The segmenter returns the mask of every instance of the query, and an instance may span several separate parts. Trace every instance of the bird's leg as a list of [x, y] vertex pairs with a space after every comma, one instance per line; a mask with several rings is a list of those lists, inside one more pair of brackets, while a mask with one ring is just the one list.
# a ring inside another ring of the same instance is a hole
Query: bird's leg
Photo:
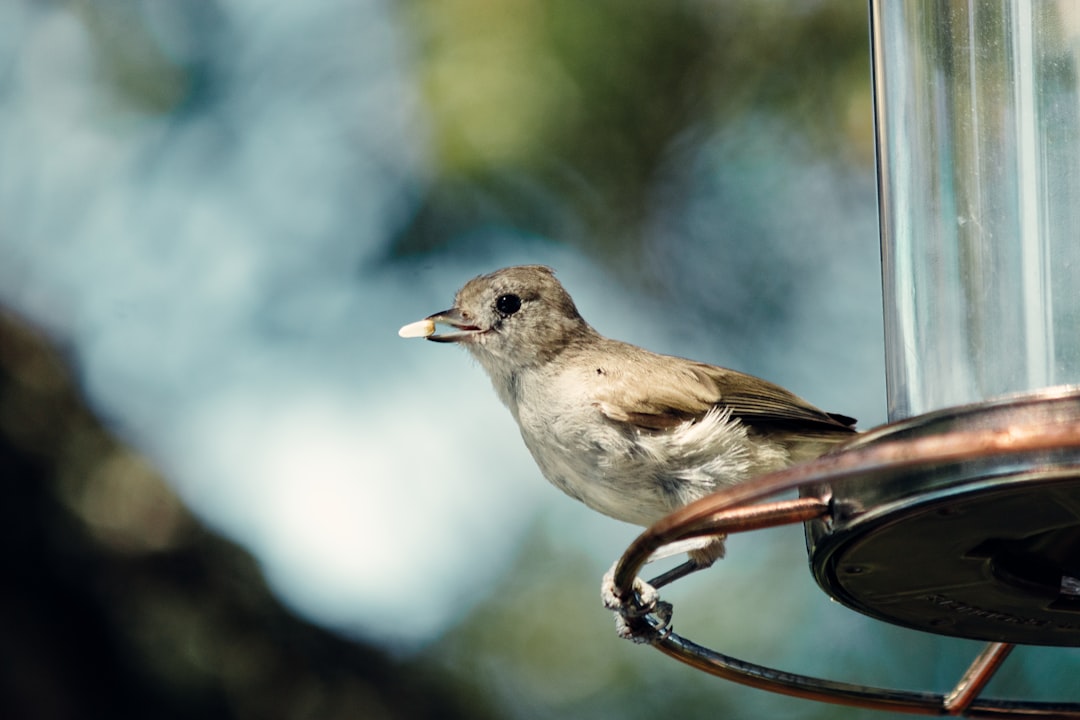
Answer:
[[[622, 601], [616, 591], [614, 578], [617, 561], [603, 577], [601, 592], [604, 606], [616, 613], [616, 632], [621, 637], [639, 643], [652, 643], [661, 640], [671, 632], [670, 625], [673, 609], [672, 604], [659, 599], [658, 588], [711, 566], [716, 560], [723, 557], [725, 552], [724, 535], [713, 539], [705, 545], [688, 551], [688, 560], [647, 582], [638, 577], [633, 578], [633, 596], [627, 604]], [[660, 621], [655, 626], [644, 618], [651, 613]]]
[[703, 564], [694, 559], [689, 559], [684, 562], [652, 579], [647, 583], [654, 591], [677, 580], [681, 579], [695, 572], [708, 568], [713, 563]]
[[[653, 586], [638, 577], [634, 577], [632, 597], [625, 604], [617, 593], [614, 579], [617, 561], [603, 577], [601, 590], [602, 600], [605, 607], [615, 612], [616, 632], [619, 637], [632, 640], [636, 643], [652, 643], [662, 639], [670, 631], [668, 627], [672, 614], [672, 604], [659, 600], [659, 595]], [[660, 622], [656, 628], [645, 619], [648, 614], [654, 614]]]
[[726, 536], [719, 536], [711, 539], [704, 545], [687, 551], [688, 560], [652, 579], [648, 584], [657, 589], [698, 571], [706, 569], [712, 566], [716, 560], [723, 558], [725, 554], [725, 542]]

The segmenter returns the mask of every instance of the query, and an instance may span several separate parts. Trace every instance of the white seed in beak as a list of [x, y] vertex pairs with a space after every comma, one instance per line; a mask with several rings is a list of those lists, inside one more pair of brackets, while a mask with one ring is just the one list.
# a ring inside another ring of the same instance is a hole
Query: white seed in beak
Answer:
[[403, 338], [422, 338], [430, 336], [435, 333], [435, 324], [432, 320], [425, 319], [408, 324], [400, 328], [398, 332], [399, 336]]

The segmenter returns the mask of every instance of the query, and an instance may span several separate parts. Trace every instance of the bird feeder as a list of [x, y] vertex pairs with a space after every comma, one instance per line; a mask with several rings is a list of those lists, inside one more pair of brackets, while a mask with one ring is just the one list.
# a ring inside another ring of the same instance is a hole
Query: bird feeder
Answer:
[[[628, 617], [659, 650], [710, 673], [756, 687], [812, 699], [902, 712], [1005, 717], [1080, 717], [1080, 705], [981, 699], [982, 689], [1016, 644], [1080, 647], [1080, 4], [1018, 0], [1005, 3], [871, 0], [870, 6], [885, 316], [889, 424], [866, 433], [838, 452], [704, 498], [653, 525], [627, 549], [614, 573], [617, 590], [633, 604], [632, 580], [652, 552], [675, 541], [797, 522], [805, 526], [810, 569], [821, 588], [837, 601], [866, 615], [912, 629], [988, 642], [950, 694], [940, 694], [867, 687], [785, 673], [725, 656], [672, 633], [657, 614]], [[661, 586], [679, 575], [675, 573], [656, 579]], [[794, 490], [798, 499], [775, 499]]]

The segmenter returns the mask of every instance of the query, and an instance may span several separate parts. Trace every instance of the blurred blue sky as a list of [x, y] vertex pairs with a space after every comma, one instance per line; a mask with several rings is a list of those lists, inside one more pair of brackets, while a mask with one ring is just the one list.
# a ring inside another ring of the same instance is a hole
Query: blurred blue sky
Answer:
[[301, 614], [327, 626], [404, 647], [429, 643], [480, 601], [538, 523], [560, 543], [586, 553], [598, 576], [639, 531], [581, 509], [544, 483], [480, 370], [458, 349], [397, 338], [397, 327], [448, 306], [457, 287], [478, 273], [521, 261], [552, 264], [589, 321], [604, 334], [769, 377], [827, 409], [858, 416], [864, 428], [885, 421], [879, 272], [872, 168], [833, 163], [817, 154], [784, 123], [762, 116], [684, 134], [649, 181], [640, 252], [632, 262], [495, 220], [461, 229], [460, 243], [402, 256], [393, 249], [440, 172], [416, 64], [418, 43], [400, 5], [372, 0], [312, 0], [300, 4], [223, 0], [211, 3], [144, 2], [109, 6], [15, 1], [0, 9], [0, 302], [45, 329], [71, 356], [95, 411], [124, 439], [152, 459], [202, 520], [255, 553], [278, 594]]

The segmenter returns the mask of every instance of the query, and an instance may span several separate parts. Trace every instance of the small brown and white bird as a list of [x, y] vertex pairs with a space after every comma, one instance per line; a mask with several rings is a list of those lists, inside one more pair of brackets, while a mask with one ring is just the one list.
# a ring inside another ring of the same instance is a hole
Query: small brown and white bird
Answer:
[[[500, 399], [510, 410], [539, 469], [552, 484], [593, 509], [617, 519], [646, 527], [673, 511], [714, 491], [819, 455], [854, 436], [854, 419], [820, 410], [781, 387], [743, 373], [674, 356], [657, 354], [633, 345], [603, 337], [582, 318], [573, 301], [548, 266], [530, 265], [506, 268], [471, 279], [456, 295], [453, 307], [401, 328], [400, 335], [463, 345], [487, 372]], [[695, 566], [706, 567], [723, 555], [723, 539], [712, 539], [688, 551]], [[436, 325], [449, 325], [455, 332], [434, 335]]]

